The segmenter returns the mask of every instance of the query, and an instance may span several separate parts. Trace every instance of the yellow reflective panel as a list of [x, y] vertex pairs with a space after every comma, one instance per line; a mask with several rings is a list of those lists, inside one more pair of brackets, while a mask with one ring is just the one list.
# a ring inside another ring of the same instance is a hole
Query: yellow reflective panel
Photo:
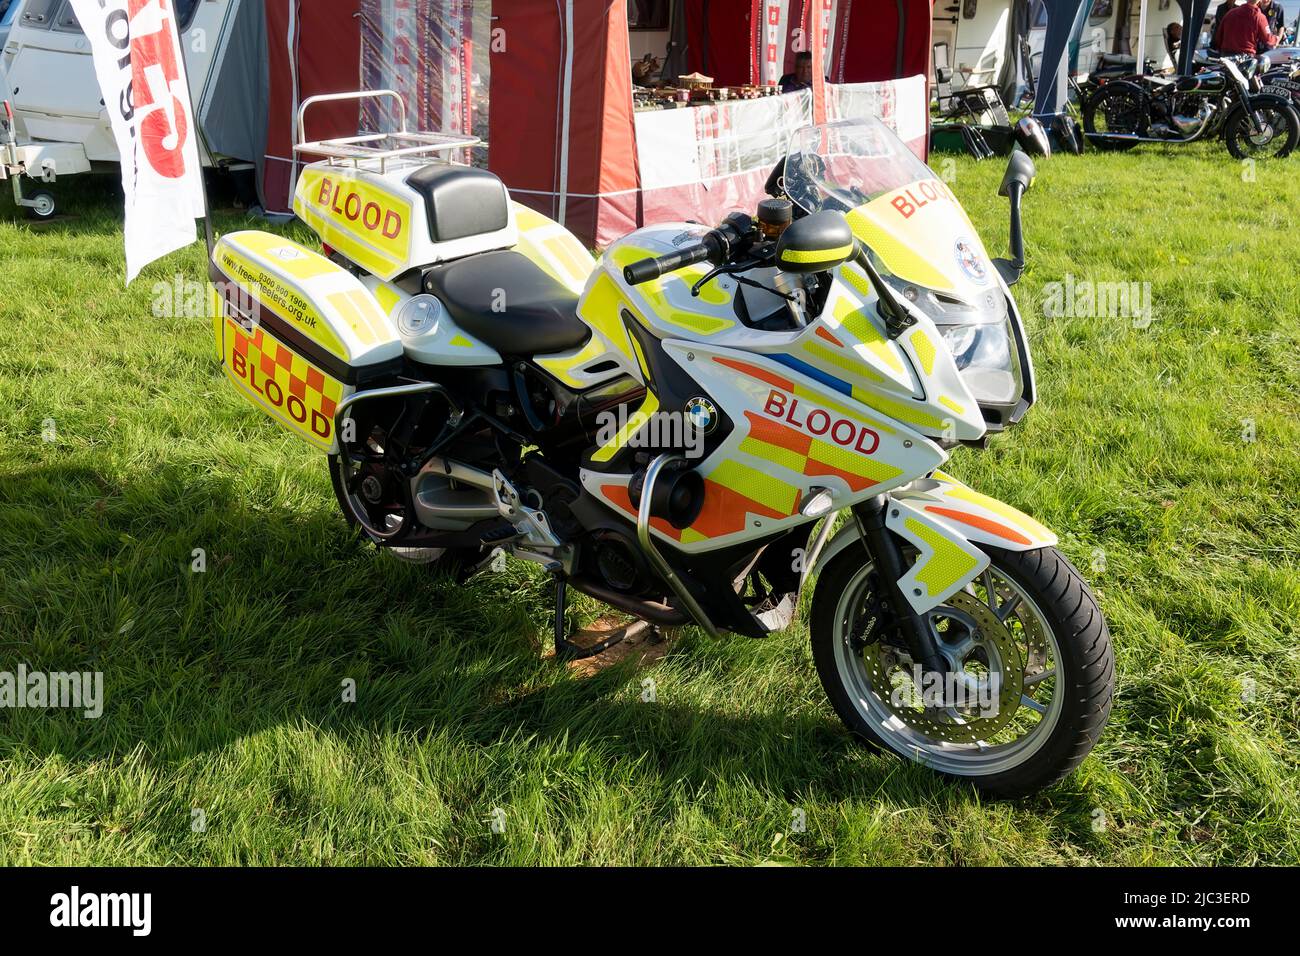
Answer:
[[913, 518], [906, 518], [905, 525], [908, 530], [932, 549], [933, 553], [917, 572], [917, 580], [925, 586], [930, 596], [939, 595], [961, 580], [975, 568], [979, 562], [976, 558], [940, 534]]
[[923, 329], [918, 328], [910, 336], [909, 340], [926, 375], [932, 374], [936, 355], [935, 346]]
[[300, 176], [294, 202], [295, 213], [316, 231], [323, 241], [372, 273], [387, 278], [408, 264], [411, 243], [412, 209], [407, 201], [373, 183], [354, 177], [345, 169], [323, 170], [308, 168]]

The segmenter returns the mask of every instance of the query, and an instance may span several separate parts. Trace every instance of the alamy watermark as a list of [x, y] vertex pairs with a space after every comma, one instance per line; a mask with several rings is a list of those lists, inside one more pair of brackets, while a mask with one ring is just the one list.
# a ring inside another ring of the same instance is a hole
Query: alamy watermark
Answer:
[[[257, 283], [246, 285], [225, 279], [210, 283], [196, 280], [178, 272], [170, 281], [157, 281], [151, 288], [151, 312], [154, 318], [212, 319], [215, 315], [235, 312], [256, 322], [260, 314], [261, 302], [264, 297], [263, 288]], [[288, 303], [289, 310], [297, 311], [299, 303]]]
[[891, 704], [896, 708], [909, 708], [923, 707], [936, 710], [959, 709], [965, 717], [987, 719], [998, 716], [1000, 708], [1001, 675], [995, 672], [989, 673], [986, 678], [978, 680], [963, 672], [927, 672], [919, 665], [913, 665], [910, 680], [899, 682], [891, 691]]
[[1067, 272], [1063, 281], [1046, 283], [1043, 289], [1043, 315], [1048, 318], [1106, 318], [1131, 320], [1133, 328], [1147, 328], [1154, 319], [1151, 282], [1102, 282], [1078, 278]]
[[55, 893], [50, 899], [51, 910], [49, 920], [51, 926], [57, 928], [129, 928], [133, 935], [139, 937], [151, 935], [152, 894], [147, 892], [84, 892], [74, 884], [67, 893]]
[[103, 710], [103, 672], [57, 672], [29, 671], [25, 664], [19, 664], [16, 672], [0, 671], [0, 708], [25, 709], [47, 709], [51, 708], [80, 709], [88, 720], [101, 717]]
[[624, 436], [623, 447], [679, 451], [686, 458], [702, 457], [706, 432], [710, 430], [715, 419], [711, 418], [705, 423], [700, 419], [717, 413], [703, 408], [685, 412], [661, 411], [646, 415], [628, 411], [627, 406], [620, 406], [617, 411], [602, 412], [597, 417], [597, 443], [601, 446], [608, 445], [620, 436]]

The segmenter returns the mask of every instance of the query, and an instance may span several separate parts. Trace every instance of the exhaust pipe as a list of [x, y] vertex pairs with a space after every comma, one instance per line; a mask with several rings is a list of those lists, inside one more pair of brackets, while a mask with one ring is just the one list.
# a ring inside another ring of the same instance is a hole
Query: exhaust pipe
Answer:
[[690, 624], [691, 620], [685, 612], [659, 603], [640, 599], [613, 590], [584, 576], [576, 576], [568, 579], [568, 584], [575, 589], [599, 601], [626, 613], [634, 615], [660, 627], [675, 627]]

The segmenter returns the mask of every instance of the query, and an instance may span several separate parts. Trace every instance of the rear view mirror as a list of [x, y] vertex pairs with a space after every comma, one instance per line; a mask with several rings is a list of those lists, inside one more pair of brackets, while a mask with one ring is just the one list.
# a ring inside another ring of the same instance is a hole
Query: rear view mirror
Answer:
[[[1019, 151], [1014, 151], [1010, 157], [1006, 171], [998, 191], [999, 196], [1012, 197], [1014, 188], [1019, 195], [1027, 191], [1033, 183], [1036, 173], [1036, 169], [1032, 160], [1026, 153]], [[1013, 198], [1018, 200], [1018, 195]]]
[[1033, 183], [1036, 173], [1035, 165], [1030, 157], [1024, 152], [1017, 150], [1011, 154], [998, 194], [1010, 199], [1010, 246], [1011, 258], [997, 258], [992, 261], [1007, 285], [1013, 285], [1023, 273], [1025, 262], [1021, 215], [1021, 198]]
[[1036, 118], [1026, 116], [1020, 119], [1015, 125], [1015, 137], [1018, 144], [1027, 154], [1047, 157], [1051, 155], [1051, 145], [1046, 129]]
[[824, 210], [806, 216], [791, 223], [782, 233], [777, 245], [776, 254], [777, 265], [783, 271], [793, 273], [813, 273], [829, 270], [853, 257], [855, 249], [855, 238], [844, 215], [836, 211]]

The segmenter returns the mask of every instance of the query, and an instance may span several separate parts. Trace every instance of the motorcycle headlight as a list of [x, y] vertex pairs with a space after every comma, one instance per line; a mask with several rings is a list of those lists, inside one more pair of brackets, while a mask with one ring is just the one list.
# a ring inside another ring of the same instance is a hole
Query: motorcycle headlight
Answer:
[[938, 328], [967, 386], [979, 405], [1003, 408], [1014, 407], [1022, 395], [1023, 379], [1009, 318], [999, 323], [943, 325]]
[[1028, 364], [1028, 353], [1020, 332], [1020, 321], [1011, 300], [999, 286], [961, 297], [942, 291], [913, 287], [901, 287], [900, 291], [904, 298], [931, 318], [950, 352], [965, 384], [980, 407], [989, 431], [999, 431], [1016, 421], [1033, 402], [1032, 368]]

